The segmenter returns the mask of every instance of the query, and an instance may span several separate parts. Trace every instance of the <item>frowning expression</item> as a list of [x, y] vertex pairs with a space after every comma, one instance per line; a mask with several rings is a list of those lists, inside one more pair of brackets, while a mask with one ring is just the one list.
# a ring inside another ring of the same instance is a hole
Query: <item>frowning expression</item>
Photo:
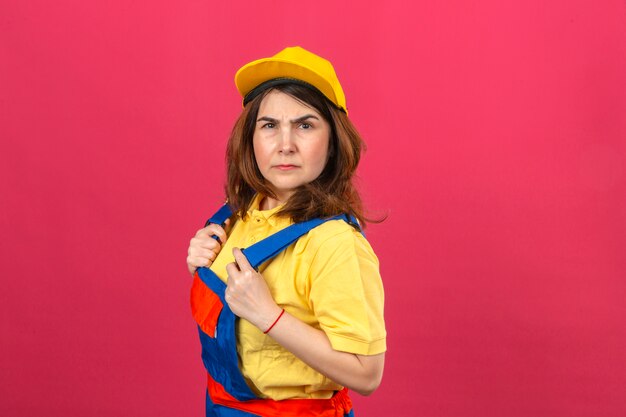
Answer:
[[264, 97], [259, 108], [253, 139], [253, 145], [256, 162], [263, 177], [270, 183], [280, 202], [284, 202], [292, 195], [296, 188], [315, 180], [322, 172], [327, 162], [330, 136], [330, 125], [314, 108], [310, 107], [290, 96], [274, 89]]

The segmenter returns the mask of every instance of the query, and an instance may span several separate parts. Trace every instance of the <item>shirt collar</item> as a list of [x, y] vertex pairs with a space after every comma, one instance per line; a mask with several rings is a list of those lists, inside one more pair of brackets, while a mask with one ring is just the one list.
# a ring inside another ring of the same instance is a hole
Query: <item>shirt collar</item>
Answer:
[[284, 203], [272, 209], [268, 210], [260, 210], [259, 207], [261, 201], [263, 197], [259, 194], [257, 194], [251, 203], [247, 213], [251, 218], [260, 217], [264, 218], [272, 227], [285, 227], [293, 223], [290, 218], [275, 215], [284, 205]]

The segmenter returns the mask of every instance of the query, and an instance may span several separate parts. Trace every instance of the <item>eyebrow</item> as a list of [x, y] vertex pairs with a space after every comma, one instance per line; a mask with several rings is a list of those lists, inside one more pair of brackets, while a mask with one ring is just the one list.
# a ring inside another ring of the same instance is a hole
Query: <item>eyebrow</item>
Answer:
[[[316, 116], [312, 114], [307, 114], [295, 119], [289, 121], [293, 124], [295, 124], [303, 122], [310, 118], [312, 118], [318, 120], [320, 119]], [[279, 120], [273, 118], [268, 116], [263, 116], [258, 119], [257, 122], [266, 121], [271, 123], [278, 124]]]

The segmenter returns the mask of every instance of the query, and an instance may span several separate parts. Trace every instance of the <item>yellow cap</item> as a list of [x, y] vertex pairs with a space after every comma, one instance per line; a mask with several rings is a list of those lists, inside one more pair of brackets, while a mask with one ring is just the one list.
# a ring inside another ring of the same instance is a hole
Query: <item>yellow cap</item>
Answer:
[[287, 47], [272, 57], [256, 60], [245, 65], [238, 70], [235, 76], [235, 83], [238, 90], [244, 99], [244, 106], [247, 101], [246, 96], [262, 84], [272, 80], [291, 79], [302, 81], [316, 88], [333, 103], [347, 114], [345, 95], [332, 65], [329, 61], [310, 52], [300, 47]]

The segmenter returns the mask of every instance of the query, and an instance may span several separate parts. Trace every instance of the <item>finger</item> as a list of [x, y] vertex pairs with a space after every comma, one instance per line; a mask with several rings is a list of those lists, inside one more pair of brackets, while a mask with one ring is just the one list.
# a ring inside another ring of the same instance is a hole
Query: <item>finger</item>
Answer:
[[[212, 245], [208, 245], [211, 247], [206, 247], [208, 244], [196, 242], [192, 242], [188, 249], [188, 255], [195, 256], [202, 256], [207, 257], [213, 259], [220, 252], [221, 248], [215, 241]], [[200, 246], [201, 244], [206, 246]]]
[[218, 239], [221, 244], [225, 243], [227, 239], [227, 236], [225, 231], [222, 226], [214, 224], [210, 226], [214, 226], [211, 230], [212, 232], [211, 237], [217, 240]]
[[204, 267], [210, 265], [211, 261], [209, 259], [200, 257], [188, 256], [187, 258], [187, 262], [189, 269], [193, 268]]
[[190, 250], [198, 248], [201, 249], [205, 249], [210, 250], [216, 252], [220, 252], [221, 246], [218, 241], [209, 237], [193, 237], [190, 242]]
[[247, 270], [251, 271], [255, 271], [255, 270], [250, 264], [248, 260], [241, 250], [237, 247], [233, 248], [233, 254], [236, 262], [240, 269], [240, 270], [244, 271]]
[[224, 228], [220, 225], [212, 223], [205, 227], [197, 231], [195, 237], [205, 237], [215, 235], [219, 236], [221, 240], [226, 240], [227, 236]]
[[195, 235], [195, 237], [203, 237], [210, 236], [212, 233], [213, 224], [212, 224], [198, 230]]
[[226, 269], [225, 267], [230, 282], [230, 277], [234, 277], [236, 280], [236, 276], [240, 271], [236, 263], [230, 263], [226, 265]]

